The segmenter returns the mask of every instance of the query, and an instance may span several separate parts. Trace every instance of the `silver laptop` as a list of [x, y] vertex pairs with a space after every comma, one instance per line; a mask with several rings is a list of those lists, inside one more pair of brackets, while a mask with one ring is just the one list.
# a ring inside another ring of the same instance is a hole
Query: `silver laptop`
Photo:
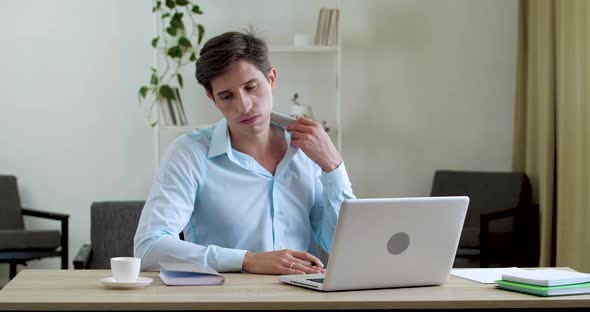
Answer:
[[281, 282], [323, 291], [349, 290], [400, 287], [440, 285], [447, 281], [453, 264], [469, 201], [469, 197], [424, 197], [402, 198], [360, 199], [343, 200], [335, 232], [331, 254], [324, 274], [286, 275], [278, 276]]

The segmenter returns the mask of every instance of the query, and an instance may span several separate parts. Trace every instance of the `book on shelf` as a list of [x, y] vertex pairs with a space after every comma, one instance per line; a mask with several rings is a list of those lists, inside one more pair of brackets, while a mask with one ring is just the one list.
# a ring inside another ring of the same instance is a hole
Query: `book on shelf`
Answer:
[[321, 8], [318, 15], [318, 18], [316, 26], [316, 32], [314, 40], [314, 44], [316, 45], [320, 45], [322, 40], [322, 30], [323, 28], [322, 24], [324, 19], [323, 15], [324, 15], [326, 10], [325, 8]]
[[159, 277], [165, 285], [173, 286], [176, 285], [220, 285], [224, 283], [224, 276], [209, 266], [199, 263], [194, 262], [192, 263], [160, 263], [160, 272]]
[[585, 294], [590, 293], [590, 282], [574, 284], [555, 286], [541, 286], [529, 284], [513, 282], [504, 280], [497, 280], [496, 283], [497, 287], [501, 289], [536, 295], [541, 296], [555, 296], [564, 295]]
[[172, 118], [174, 122], [173, 125], [183, 125], [182, 116], [181, 117], [180, 107], [178, 99], [175, 99], [175, 100], [171, 102], [172, 108], [173, 106], [172, 114]]
[[186, 125], [187, 123], [187, 118], [185, 112], [180, 94], [178, 88], [175, 89], [178, 108], [178, 112], [180, 123], [180, 125]]
[[330, 8], [321, 8], [319, 12], [316, 27], [316, 33], [314, 41], [315, 45], [338, 45], [339, 21], [339, 9]]
[[334, 8], [331, 12], [328, 31], [329, 29], [328, 38], [328, 45], [337, 45], [338, 43], [338, 36], [339, 30], [338, 32], [339, 24], [339, 10], [335, 9]]
[[160, 102], [160, 106], [163, 119], [165, 125], [174, 125], [176, 124], [176, 120], [172, 118], [174, 118], [173, 110], [173, 106], [172, 102], [168, 99], [164, 98], [161, 98]]
[[179, 92], [177, 88], [175, 92], [175, 96], [174, 100], [162, 97], [161, 96], [160, 101], [161, 113], [162, 111], [163, 119], [166, 125], [176, 126], [177, 125], [186, 125], [188, 122], [182, 101]]
[[327, 45], [328, 43], [329, 28], [330, 24], [330, 19], [332, 15], [332, 10], [330, 9], [325, 9], [325, 12], [324, 19], [322, 22], [322, 41], [319, 43], [322, 45]]

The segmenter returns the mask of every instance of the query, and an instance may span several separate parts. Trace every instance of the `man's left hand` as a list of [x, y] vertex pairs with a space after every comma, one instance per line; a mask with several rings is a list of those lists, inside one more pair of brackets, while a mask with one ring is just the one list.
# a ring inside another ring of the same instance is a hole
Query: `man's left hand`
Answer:
[[286, 130], [291, 132], [291, 145], [299, 148], [311, 159], [326, 172], [330, 172], [338, 167], [342, 161], [342, 158], [328, 135], [321, 125], [317, 122], [301, 116], [299, 119], [289, 125], [288, 129]]

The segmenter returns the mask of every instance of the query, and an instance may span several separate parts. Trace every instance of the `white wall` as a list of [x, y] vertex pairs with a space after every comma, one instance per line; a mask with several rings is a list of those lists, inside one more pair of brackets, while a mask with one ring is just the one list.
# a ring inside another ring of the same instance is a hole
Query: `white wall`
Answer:
[[[146, 197], [154, 167], [153, 130], [145, 125], [136, 95], [139, 84], [148, 78], [152, 56], [149, 44], [152, 33], [151, 9], [145, 0], [123, 1], [114, 0], [104, 1], [3, 1], [0, 4], [0, 66], [2, 73], [0, 80], [0, 173], [17, 175], [22, 201], [26, 207], [70, 214], [70, 261], [83, 243], [89, 242], [89, 210], [92, 200], [107, 200], [142, 199]], [[59, 258], [29, 262], [29, 268], [45, 267], [60, 268]], [[60, 227], [55, 221], [34, 222], [27, 221], [26, 226], [30, 229]], [[8, 264], [1, 264], [0, 280], [8, 280]]]
[[343, 76], [343, 152], [356, 195], [360, 197], [414, 196], [429, 195], [434, 169], [502, 170], [511, 170], [518, 4], [517, 0], [378, 0], [364, 1], [344, 0], [343, 5], [343, 54], [342, 58]]
[[[517, 0], [374, 0], [368, 1], [342, 0], [343, 154], [358, 197], [427, 195], [435, 168], [509, 170], [511, 166]], [[151, 7], [145, 0], [74, 1], [60, 0], [27, 2], [0, 0], [0, 90], [0, 174], [17, 174], [24, 206], [70, 214], [70, 261], [82, 244], [89, 241], [89, 209], [91, 201], [144, 199], [148, 191], [154, 168], [153, 132], [145, 123], [136, 96], [138, 86], [146, 81], [153, 54], [149, 45], [152, 34]], [[235, 2], [240, 8], [227, 14], [253, 16], [253, 20], [278, 20], [288, 12], [300, 13], [309, 4], [288, 6], [277, 12]], [[59, 268], [58, 258], [30, 263], [29, 267]], [[222, 16], [213, 1], [203, 1], [203, 11]], [[204, 26], [213, 34], [225, 28], [214, 20]], [[28, 228], [48, 228], [52, 223], [27, 222]], [[7, 265], [1, 265], [0, 280], [8, 278]], [[309, 13], [314, 21], [318, 14], [314, 3]]]

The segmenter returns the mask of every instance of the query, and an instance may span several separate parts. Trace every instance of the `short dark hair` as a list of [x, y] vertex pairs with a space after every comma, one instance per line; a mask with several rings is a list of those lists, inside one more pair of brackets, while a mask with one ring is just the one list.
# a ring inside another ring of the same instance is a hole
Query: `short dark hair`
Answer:
[[268, 46], [264, 41], [250, 32], [237, 32], [234, 31], [221, 34], [208, 40], [200, 51], [200, 56], [196, 63], [196, 80], [210, 93], [212, 93], [211, 80], [226, 71], [229, 66], [241, 60], [244, 60], [254, 65], [265, 75], [269, 73], [272, 68], [269, 57]]

